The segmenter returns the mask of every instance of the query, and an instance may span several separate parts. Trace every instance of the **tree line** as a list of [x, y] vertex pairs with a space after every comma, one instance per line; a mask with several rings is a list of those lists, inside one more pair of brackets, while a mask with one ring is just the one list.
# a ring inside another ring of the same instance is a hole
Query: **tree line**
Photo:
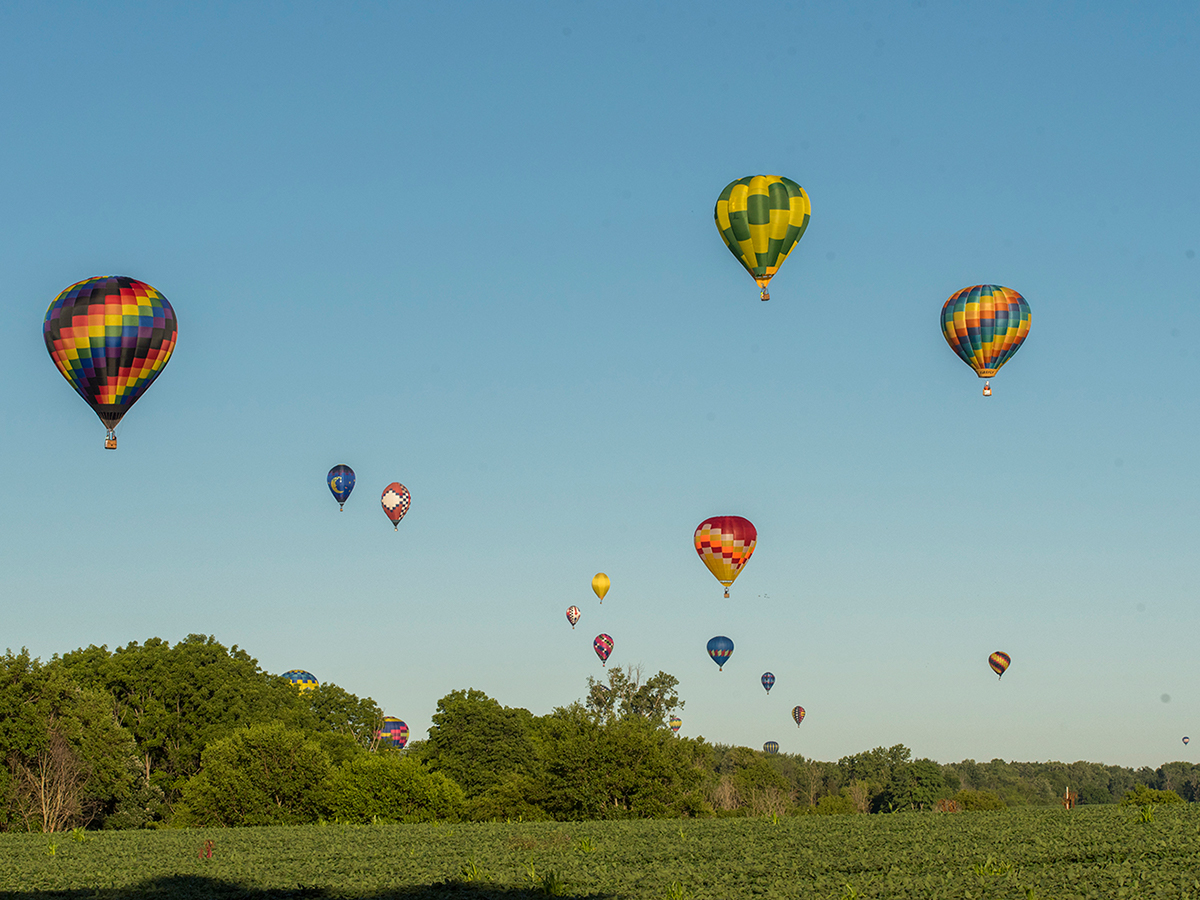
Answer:
[[1069, 787], [1081, 804], [1116, 803], [1135, 792], [1162, 791], [1200, 802], [1200, 766], [1179, 762], [1137, 769], [1093, 763], [964, 762], [947, 764], [914, 758], [906, 746], [882, 747], [827, 762], [674, 736], [667, 722], [682, 705], [674, 676], [661, 672], [645, 679], [638, 668], [612, 669], [605, 683], [589, 677], [584, 698], [543, 716], [503, 705], [476, 689], [457, 690], [440, 699], [428, 737], [402, 751], [381, 747], [377, 735], [384, 715], [376, 703], [327, 683], [302, 693], [287, 679], [263, 671], [243, 649], [223, 646], [211, 637], [192, 635], [174, 645], [157, 638], [111, 650], [92, 646], [43, 662], [22, 651], [0, 659], [0, 830], [56, 831], [74, 827], [123, 828], [204, 825], [298, 824], [317, 821], [564, 820], [648, 817], [881, 813], [947, 808], [980, 809], [1057, 804]]

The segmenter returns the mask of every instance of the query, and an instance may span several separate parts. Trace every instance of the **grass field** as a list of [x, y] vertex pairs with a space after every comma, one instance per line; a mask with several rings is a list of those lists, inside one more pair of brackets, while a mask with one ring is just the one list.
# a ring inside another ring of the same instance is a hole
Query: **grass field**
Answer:
[[[996, 812], [703, 820], [513, 824], [322, 826], [108, 832], [74, 835], [0, 834], [0, 896], [18, 898], [212, 897], [281, 898], [285, 897], [516, 898], [544, 896], [719, 900], [735, 898], [1099, 898], [1200, 898], [1200, 806], [1155, 807], [1149, 822], [1137, 808], [1024, 809]], [[212, 859], [200, 858], [204, 842], [212, 841]]]

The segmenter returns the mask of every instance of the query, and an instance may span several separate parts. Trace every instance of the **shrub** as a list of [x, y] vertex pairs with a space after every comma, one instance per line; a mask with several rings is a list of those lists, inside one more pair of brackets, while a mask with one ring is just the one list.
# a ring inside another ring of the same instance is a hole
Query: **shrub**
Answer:
[[854, 802], [848, 797], [838, 794], [827, 794], [819, 798], [816, 808], [816, 812], [823, 815], [834, 814], [851, 814], [856, 812]]
[[1174, 790], [1158, 790], [1150, 788], [1143, 784], [1137, 784], [1133, 789], [1125, 793], [1121, 801], [1120, 806], [1130, 806], [1134, 805], [1143, 806], [1152, 804], [1175, 803], [1183, 803], [1183, 799]]
[[999, 796], [992, 792], [962, 789], [952, 798], [966, 811], [986, 810], [995, 810], [1006, 809], [1007, 805]]
[[413, 760], [395, 752], [384, 752], [356, 758], [334, 771], [328, 780], [325, 807], [328, 816], [338, 821], [350, 823], [368, 823], [374, 821], [410, 823], [459, 818], [464, 804], [464, 793], [456, 783], [441, 773], [429, 771]]
[[172, 821], [178, 825], [216, 825], [221, 826], [298, 824], [315, 821], [318, 816], [321, 786], [330, 773], [330, 763], [325, 751], [301, 732], [291, 730], [278, 723], [242, 728], [227, 738], [210, 743], [201, 754], [201, 771], [189, 778], [183, 789], [182, 800]]

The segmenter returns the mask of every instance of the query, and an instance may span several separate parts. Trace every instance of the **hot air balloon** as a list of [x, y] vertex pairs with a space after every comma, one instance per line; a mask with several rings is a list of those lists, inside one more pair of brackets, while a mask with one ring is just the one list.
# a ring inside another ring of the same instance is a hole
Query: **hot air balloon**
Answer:
[[1185, 735], [1182, 739], [1183, 744], [1186, 746], [1190, 741], [1190, 737], [1186, 736]]
[[729, 587], [738, 576], [755, 550], [757, 533], [752, 523], [740, 516], [719, 516], [704, 520], [697, 528], [694, 535], [695, 549], [704, 563], [721, 584], [725, 586], [725, 597], [729, 598]]
[[566, 612], [566, 616], [573, 630], [581, 615], [579, 608], [575, 606], [570, 606]]
[[677, 716], [672, 716], [669, 721], [671, 730], [677, 735], [682, 725], [682, 720]]
[[[977, 285], [959, 290], [947, 300], [942, 309], [941, 320], [943, 334], [951, 349], [982, 378], [989, 379], [1016, 353], [1028, 334], [1031, 320], [1029, 305], [1021, 295], [1012, 289], [996, 285]], [[985, 381], [983, 396], [991, 396], [990, 381]]]
[[763, 744], [763, 751], [769, 755], [774, 755], [778, 753], [779, 749], [779, 744], [774, 741], [768, 741]]
[[801, 706], [795, 706], [792, 711], [792, 716], [798, 727], [799, 727], [805, 717], [806, 713], [805, 709]]
[[398, 531], [398, 524], [408, 511], [411, 503], [411, 497], [407, 488], [398, 482], [393, 482], [385, 488], [381, 497], [381, 504], [386, 516], [394, 523], [394, 528]]
[[767, 672], [762, 675], [761, 680], [763, 686], [768, 694], [775, 683], [775, 677], [771, 672]]
[[1011, 664], [1011, 657], [1006, 652], [999, 651], [990, 654], [988, 662], [991, 668], [996, 672], [998, 676], [1002, 676]]
[[395, 748], [404, 750], [409, 736], [409, 729], [406, 723], [396, 717], [384, 717], [382, 725], [377, 735], [381, 749]]
[[811, 208], [808, 194], [795, 182], [780, 176], [758, 175], [742, 178], [730, 183], [721, 193], [716, 204], [714, 216], [720, 234], [727, 247], [760, 286], [760, 299], [769, 300], [768, 283], [802, 236], [809, 223]]
[[290, 681], [298, 688], [301, 693], [315, 689], [319, 684], [318, 680], [312, 673], [302, 670], [291, 670], [284, 673], [282, 677], [286, 678]]
[[604, 573], [597, 573], [592, 580], [592, 586], [593, 590], [602, 603], [603, 599], [608, 591], [611, 583], [609, 577]]
[[106, 428], [105, 448], [117, 449], [116, 425], [161, 373], [173, 353], [177, 336], [177, 320], [172, 306], [162, 294], [147, 284], [125, 276], [97, 276], [69, 286], [50, 304], [43, 322], [44, 339], [50, 355], [61, 374], [98, 416]]
[[350, 495], [354, 487], [355, 481], [355, 474], [349, 466], [340, 464], [333, 467], [327, 475], [327, 484], [334, 497], [339, 503], [339, 512], [343, 509], [344, 503]]
[[602, 633], [595, 638], [593, 644], [595, 652], [602, 662], [602, 665], [606, 666], [606, 661], [609, 657], [614, 647], [614, 641], [608, 634]]
[[707, 652], [713, 660], [719, 667], [719, 671], [723, 671], [723, 665], [727, 662], [733, 651], [734, 647], [732, 640], [724, 636], [715, 636], [708, 641], [707, 646]]

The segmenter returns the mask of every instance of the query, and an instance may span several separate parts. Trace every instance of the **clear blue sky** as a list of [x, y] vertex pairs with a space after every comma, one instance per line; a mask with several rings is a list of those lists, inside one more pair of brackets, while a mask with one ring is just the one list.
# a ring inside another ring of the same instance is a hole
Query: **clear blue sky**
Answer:
[[[611, 662], [680, 677], [685, 734], [830, 758], [898, 741], [933, 759], [1084, 759], [1139, 765], [1192, 756], [1179, 737], [1200, 731], [1197, 392], [1192, 376], [1200, 324], [1197, 6], [917, 2], [888, 4], [18, 4], [0, 8], [0, 263], [5, 271], [0, 506], [0, 644], [47, 657], [79, 646], [205, 633], [245, 648], [270, 672], [300, 667], [377, 701], [423, 736], [439, 696], [468, 685], [539, 714], [583, 696], [598, 631], [616, 638]], [[69, 283], [108, 272], [135, 276], [163, 291], [180, 317], [179, 344], [170, 365], [122, 425], [118, 452], [102, 450], [103, 427], [54, 369], [40, 337], [45, 307]], [[812, 225], [762, 302], [711, 222], [715, 197], [730, 179], [757, 173], [788, 175], [811, 194]], [[940, 336], [937, 314], [950, 293], [977, 282], [1010, 285], [1030, 301], [1033, 331], [988, 398]], [[759, 528], [759, 548], [727, 601], [691, 547], [695, 525], [712, 514], [744, 514]], [[377, 504], [394, 479], [411, 488], [413, 507], [396, 534]], [[359, 483], [341, 515], [323, 480], [335, 462], [353, 466]], [[736, 641], [722, 673], [703, 649], [715, 633]], [[1001, 683], [985, 664], [996, 648], [1014, 657]], [[601, 607], [588, 584], [603, 569], [614, 583]], [[799, 702], [810, 714], [798, 731], [787, 712]], [[570, 603], [584, 610], [575, 632], [563, 616]], [[757, 681], [766, 669], [779, 679], [768, 697]]]

